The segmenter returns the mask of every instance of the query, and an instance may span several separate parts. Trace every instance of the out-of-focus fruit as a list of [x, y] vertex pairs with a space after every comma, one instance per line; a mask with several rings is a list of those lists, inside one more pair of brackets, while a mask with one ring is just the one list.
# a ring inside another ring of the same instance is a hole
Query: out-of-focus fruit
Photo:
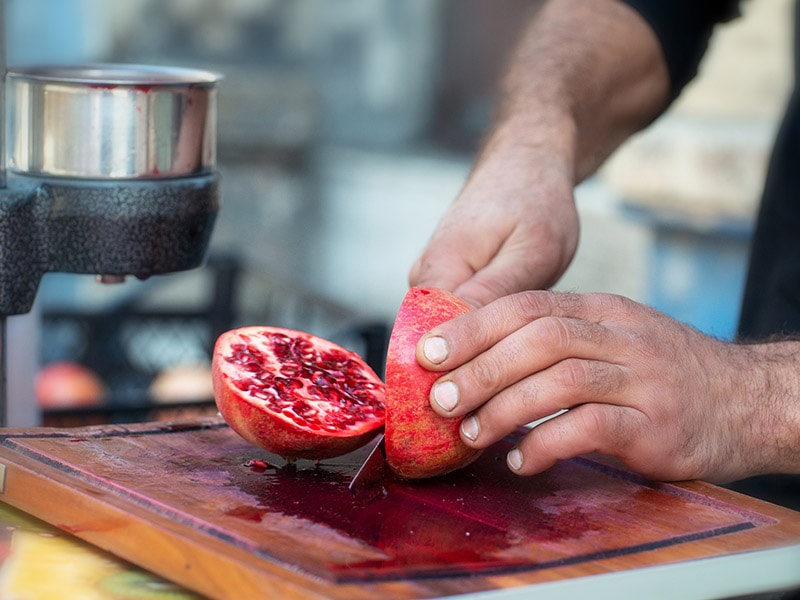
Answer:
[[210, 400], [213, 396], [213, 385], [210, 365], [196, 364], [198, 365], [178, 365], [164, 369], [154, 379], [148, 389], [148, 395], [153, 402], [164, 404]]
[[477, 458], [480, 452], [465, 445], [458, 434], [462, 418], [446, 418], [435, 413], [430, 405], [430, 393], [433, 383], [445, 373], [424, 370], [416, 360], [416, 346], [421, 336], [435, 326], [471, 310], [470, 306], [449, 292], [440, 289], [415, 287], [409, 290], [401, 303], [389, 341], [386, 368], [386, 414], [385, 437], [387, 463], [396, 474], [403, 478], [414, 479], [437, 476], [462, 468]]
[[385, 388], [382, 380], [356, 353], [329, 341], [304, 332], [265, 326], [253, 326], [232, 330], [221, 335], [216, 342], [212, 363], [212, 373], [215, 399], [221, 414], [230, 427], [251, 443], [289, 459], [302, 458], [319, 460], [345, 454], [358, 448], [372, 439], [384, 423]]
[[67, 361], [60, 361], [44, 366], [37, 374], [34, 387], [37, 402], [41, 408], [46, 409], [85, 407], [97, 406], [104, 401], [107, 390], [99, 376], [92, 370], [78, 363]]

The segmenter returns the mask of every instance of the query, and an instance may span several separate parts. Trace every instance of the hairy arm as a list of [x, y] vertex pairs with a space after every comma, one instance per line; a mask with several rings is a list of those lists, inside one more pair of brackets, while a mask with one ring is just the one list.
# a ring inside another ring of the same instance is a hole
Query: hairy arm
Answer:
[[550, 0], [544, 4], [521, 37], [501, 89], [496, 118], [466, 185], [445, 215], [422, 254], [411, 269], [411, 285], [430, 285], [449, 289], [477, 306], [509, 293], [551, 286], [563, 273], [574, 255], [578, 238], [578, 221], [573, 198], [574, 185], [592, 173], [619, 144], [662, 112], [669, 102], [669, 76], [659, 42], [650, 27], [635, 10], [616, 0]]
[[665, 109], [669, 99], [669, 76], [659, 43], [650, 27], [637, 12], [618, 0], [551, 0], [545, 4], [522, 38], [503, 84], [496, 122], [482, 158], [499, 148], [515, 147], [524, 154], [519, 145], [538, 144], [561, 149], [573, 172], [574, 181], [579, 181], [594, 172], [607, 156], [633, 133], [649, 123]]

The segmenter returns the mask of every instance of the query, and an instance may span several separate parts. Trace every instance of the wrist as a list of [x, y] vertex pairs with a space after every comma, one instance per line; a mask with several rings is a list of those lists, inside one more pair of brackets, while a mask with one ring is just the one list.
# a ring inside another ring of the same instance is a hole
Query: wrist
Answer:
[[576, 170], [577, 128], [571, 114], [559, 106], [533, 99], [524, 111], [508, 111], [498, 116], [492, 130], [479, 154], [478, 161], [482, 168], [496, 166], [499, 172], [513, 172], [515, 176], [534, 171], [549, 172], [562, 181], [568, 182], [571, 189], [578, 181]]
[[739, 369], [740, 375], [738, 389], [731, 390], [732, 398], [740, 398], [739, 406], [745, 408], [738, 413], [738, 426], [742, 432], [741, 446], [737, 450], [747, 471], [745, 476], [765, 474], [800, 474], [800, 341], [783, 341], [770, 343], [736, 346], [744, 360]]

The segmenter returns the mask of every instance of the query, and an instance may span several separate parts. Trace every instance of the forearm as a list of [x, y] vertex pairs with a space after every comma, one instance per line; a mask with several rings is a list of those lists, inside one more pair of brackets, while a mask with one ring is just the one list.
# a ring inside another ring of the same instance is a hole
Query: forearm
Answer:
[[[730, 391], [740, 397], [745, 396], [737, 405], [747, 408], [739, 414], [743, 448], [737, 450], [744, 455], [744, 463], [752, 475], [771, 473], [790, 474], [800, 474], [800, 341], [783, 341], [770, 343], [736, 346], [746, 352], [741, 365], [743, 374], [738, 390]], [[748, 456], [752, 464], [746, 464]]]
[[560, 157], [564, 162], [553, 166], [568, 169], [576, 182], [588, 176], [628, 137], [658, 116], [669, 103], [669, 76], [659, 43], [649, 25], [632, 9], [617, 0], [548, 0], [522, 36], [502, 86], [496, 120], [484, 156], [521, 155]]

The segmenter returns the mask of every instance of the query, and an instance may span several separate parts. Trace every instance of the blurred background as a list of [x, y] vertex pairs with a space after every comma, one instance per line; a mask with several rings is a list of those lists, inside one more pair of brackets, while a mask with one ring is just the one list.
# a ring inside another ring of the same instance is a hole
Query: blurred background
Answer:
[[[210, 408], [207, 365], [209, 348], [219, 330], [236, 325], [267, 324], [295, 327], [338, 340], [364, 353], [379, 370], [386, 336], [407, 286], [407, 270], [464, 182], [491, 115], [495, 84], [521, 27], [540, 4], [529, 0], [124, 0], [6, 0], [8, 66], [51, 63], [119, 62], [190, 66], [217, 71], [224, 76], [219, 93], [219, 165], [223, 180], [223, 206], [213, 235], [208, 265], [197, 271], [100, 286], [88, 275], [46, 274], [33, 313], [9, 319], [10, 425], [74, 424], [169, 417]], [[631, 141], [600, 172], [576, 191], [583, 231], [577, 258], [557, 288], [566, 290], [617, 292], [648, 303], [713, 335], [729, 339], [735, 330], [752, 222], [773, 137], [790, 85], [790, 0], [763, 0], [744, 4], [744, 17], [721, 28], [697, 78], [662, 119]], [[46, 366], [67, 361], [81, 364], [98, 376], [105, 391], [101, 405], [39, 409], [32, 399], [34, 375]]]

